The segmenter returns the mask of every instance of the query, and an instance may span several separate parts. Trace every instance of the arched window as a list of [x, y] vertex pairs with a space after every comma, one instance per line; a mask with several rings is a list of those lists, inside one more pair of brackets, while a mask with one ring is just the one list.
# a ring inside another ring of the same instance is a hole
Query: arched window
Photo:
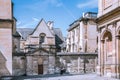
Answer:
[[46, 33], [45, 35], [45, 33], [41, 33], [39, 36], [39, 42], [40, 44], [44, 42], [45, 40]]

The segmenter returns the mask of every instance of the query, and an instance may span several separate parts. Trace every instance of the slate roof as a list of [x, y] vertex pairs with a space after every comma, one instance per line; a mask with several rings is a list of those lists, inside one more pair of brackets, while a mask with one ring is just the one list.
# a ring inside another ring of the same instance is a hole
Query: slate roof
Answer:
[[21, 37], [21, 36], [18, 32], [17, 30], [14, 35], [13, 33], [14, 38], [15, 37]]
[[53, 28], [53, 30], [56, 36], [57, 35], [63, 42], [64, 38], [62, 32], [60, 28]]
[[28, 35], [32, 33], [34, 29], [32, 28], [17, 28], [17, 30], [23, 39], [26, 40], [28, 36]]
[[[32, 28], [17, 28], [18, 33], [19, 33], [23, 38], [24, 39], [26, 40], [28, 36], [28, 35], [32, 33], [34, 29]], [[64, 38], [62, 34], [62, 30], [61, 32], [60, 28], [53, 28], [53, 30], [55, 34], [56, 35], [62, 40], [64, 40]]]

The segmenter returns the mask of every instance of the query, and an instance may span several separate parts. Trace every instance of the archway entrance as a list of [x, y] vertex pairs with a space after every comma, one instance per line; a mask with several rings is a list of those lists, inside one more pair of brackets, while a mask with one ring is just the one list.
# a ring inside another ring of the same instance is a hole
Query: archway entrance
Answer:
[[38, 74], [43, 74], [43, 60], [44, 59], [40, 58], [38, 60]]
[[43, 74], [43, 64], [39, 65], [38, 66], [38, 74]]
[[103, 74], [107, 76], [111, 76], [111, 71], [112, 57], [112, 36], [111, 32], [107, 31], [103, 34], [102, 40], [102, 44], [101, 49], [102, 47], [102, 54], [101, 52], [102, 56], [101, 58], [103, 58], [102, 61], [103, 70]]

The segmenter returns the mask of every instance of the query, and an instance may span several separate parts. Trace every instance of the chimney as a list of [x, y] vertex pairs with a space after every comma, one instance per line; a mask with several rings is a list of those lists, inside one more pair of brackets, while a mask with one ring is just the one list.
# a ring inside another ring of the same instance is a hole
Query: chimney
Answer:
[[49, 29], [51, 29], [52, 31], [54, 24], [54, 22], [52, 21], [48, 21], [47, 26], [48, 24]]
[[85, 17], [85, 13], [83, 11], [83, 19]]

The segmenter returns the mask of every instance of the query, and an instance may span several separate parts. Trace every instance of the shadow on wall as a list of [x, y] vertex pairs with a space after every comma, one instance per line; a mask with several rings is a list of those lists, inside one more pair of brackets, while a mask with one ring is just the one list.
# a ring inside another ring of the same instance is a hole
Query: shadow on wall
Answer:
[[1, 52], [0, 50], [0, 76], [5, 76], [10, 75], [10, 74], [7, 68], [6, 67], [6, 60], [2, 53]]

